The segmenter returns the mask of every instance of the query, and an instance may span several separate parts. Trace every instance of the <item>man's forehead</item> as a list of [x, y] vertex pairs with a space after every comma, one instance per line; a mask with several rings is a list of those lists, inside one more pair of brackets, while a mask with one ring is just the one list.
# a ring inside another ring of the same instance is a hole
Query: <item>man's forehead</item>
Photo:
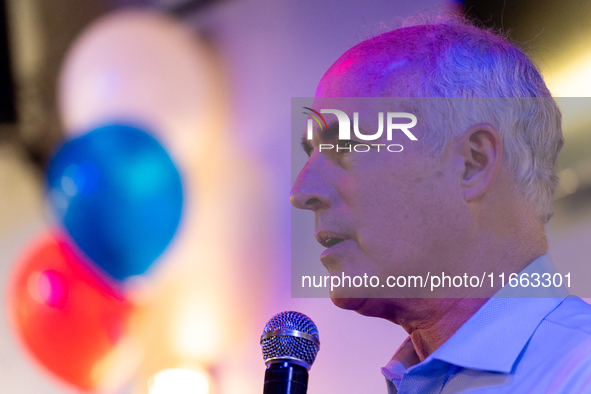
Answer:
[[308, 123], [302, 134], [302, 143], [305, 149], [323, 141], [328, 143], [341, 138], [342, 127], [348, 128], [350, 133], [346, 139], [356, 139], [357, 133], [368, 135], [376, 135], [376, 129], [381, 136], [380, 140], [387, 137], [391, 132], [384, 132], [386, 125], [400, 123], [404, 125], [412, 122], [410, 116], [414, 116], [411, 109], [416, 107], [416, 101], [421, 99], [402, 97], [315, 97], [312, 107], [303, 107], [303, 113], [309, 116]]
[[312, 106], [308, 110], [314, 112], [317, 118], [323, 119], [322, 123], [324, 122], [328, 123], [338, 120], [333, 111], [336, 110], [346, 113], [352, 125], [356, 117], [360, 120], [358, 124], [366, 124], [370, 119], [376, 118], [369, 123], [377, 125], [378, 117], [378, 113], [395, 112], [407, 112], [412, 105], [411, 99], [404, 97], [379, 97], [381, 96], [367, 97], [346, 96], [338, 97], [317, 97], [314, 98]]

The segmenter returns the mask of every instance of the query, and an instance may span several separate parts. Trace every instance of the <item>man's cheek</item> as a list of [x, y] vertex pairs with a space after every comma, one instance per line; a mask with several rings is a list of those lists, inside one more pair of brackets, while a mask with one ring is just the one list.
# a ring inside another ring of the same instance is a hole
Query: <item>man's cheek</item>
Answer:
[[342, 175], [339, 181], [339, 187], [341, 196], [345, 203], [356, 211], [365, 212], [372, 210], [377, 212], [387, 204], [387, 195], [392, 193], [387, 190], [391, 186], [391, 182], [382, 173], [381, 175], [379, 168], [374, 170], [355, 171]]
[[352, 196], [356, 195], [357, 191], [363, 188], [360, 181], [358, 176], [354, 173], [343, 174], [339, 182], [340, 188], [345, 196]]

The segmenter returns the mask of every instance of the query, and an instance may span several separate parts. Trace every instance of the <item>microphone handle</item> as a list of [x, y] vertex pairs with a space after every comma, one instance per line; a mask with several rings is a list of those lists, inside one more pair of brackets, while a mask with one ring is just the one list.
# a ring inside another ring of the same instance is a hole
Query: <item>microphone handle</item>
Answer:
[[308, 382], [308, 372], [305, 367], [287, 362], [281, 362], [279, 363], [273, 363], [267, 366], [265, 373], [264, 389], [263, 394], [306, 394]]

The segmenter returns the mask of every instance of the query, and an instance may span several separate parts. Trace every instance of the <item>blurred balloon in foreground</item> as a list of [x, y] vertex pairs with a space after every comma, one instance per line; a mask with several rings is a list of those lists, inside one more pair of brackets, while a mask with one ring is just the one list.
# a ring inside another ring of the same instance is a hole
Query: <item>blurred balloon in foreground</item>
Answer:
[[12, 279], [8, 300], [9, 317], [15, 330], [29, 352], [45, 367], [63, 380], [86, 391], [93, 391], [126, 369], [121, 363], [123, 359], [117, 349], [123, 341], [128, 317], [131, 311], [131, 305], [108, 286], [80, 260], [62, 238], [46, 234], [35, 241], [17, 265]]
[[166, 152], [153, 137], [137, 128], [124, 125], [109, 125], [97, 129], [65, 143], [51, 161], [47, 171], [50, 203], [72, 238], [87, 256], [112, 277], [118, 280], [145, 273], [152, 263], [165, 249], [175, 234], [181, 215], [183, 197], [180, 176], [174, 164]]
[[148, 126], [161, 140], [174, 147], [173, 153], [179, 149], [194, 155], [202, 143], [205, 132], [211, 128], [204, 124], [210, 116], [215, 96], [220, 89], [216, 77], [219, 72], [209, 50], [192, 30], [182, 23], [167, 15], [145, 10], [128, 10], [109, 14], [88, 27], [70, 49], [66, 57], [59, 76], [58, 97], [61, 117], [68, 133], [79, 134], [95, 125], [113, 121], [140, 122]]

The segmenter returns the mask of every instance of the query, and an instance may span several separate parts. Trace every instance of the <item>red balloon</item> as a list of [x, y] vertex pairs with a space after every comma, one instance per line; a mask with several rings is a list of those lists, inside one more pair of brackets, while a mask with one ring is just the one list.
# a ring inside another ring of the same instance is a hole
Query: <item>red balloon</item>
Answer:
[[108, 370], [104, 365], [115, 346], [126, 330], [127, 319], [131, 311], [131, 304], [110, 287], [75, 254], [63, 237], [46, 234], [35, 241], [23, 258], [19, 262], [13, 276], [8, 299], [8, 309], [11, 322], [25, 346], [40, 363], [60, 378], [86, 391], [91, 391], [100, 384]]

